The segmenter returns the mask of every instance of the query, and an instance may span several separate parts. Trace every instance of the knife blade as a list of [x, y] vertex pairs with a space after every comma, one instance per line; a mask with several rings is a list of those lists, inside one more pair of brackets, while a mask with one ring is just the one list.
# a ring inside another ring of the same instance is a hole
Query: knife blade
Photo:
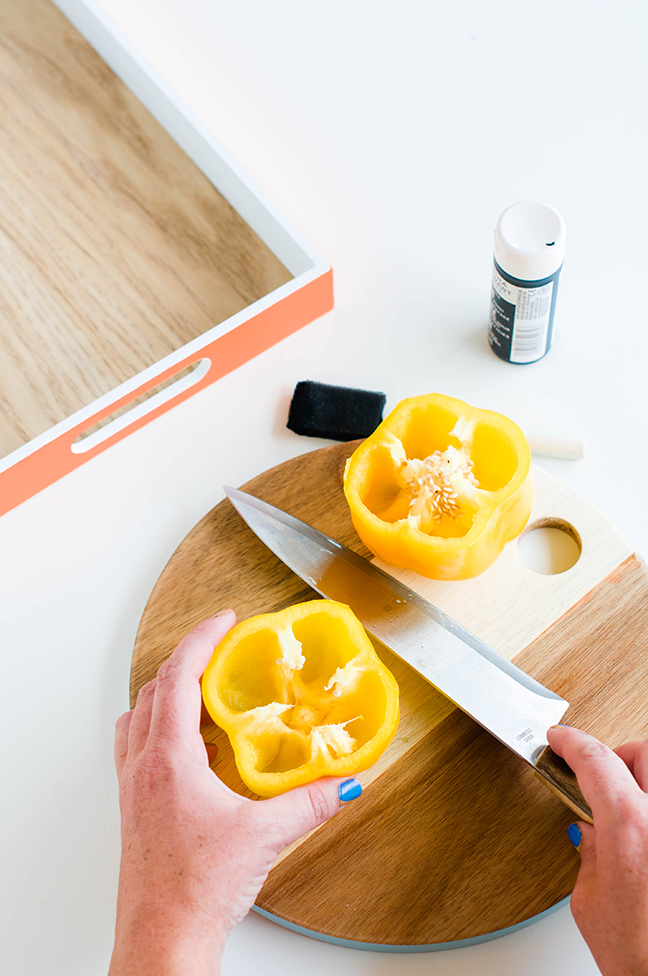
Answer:
[[514, 665], [434, 605], [356, 553], [302, 521], [248, 493], [224, 485], [227, 496], [250, 528], [274, 554], [323, 597], [348, 604], [367, 630], [425, 678], [433, 686], [535, 770], [546, 785], [581, 818], [592, 823], [592, 813], [569, 766], [549, 748], [546, 735], [548, 728], [558, 723], [570, 704]]

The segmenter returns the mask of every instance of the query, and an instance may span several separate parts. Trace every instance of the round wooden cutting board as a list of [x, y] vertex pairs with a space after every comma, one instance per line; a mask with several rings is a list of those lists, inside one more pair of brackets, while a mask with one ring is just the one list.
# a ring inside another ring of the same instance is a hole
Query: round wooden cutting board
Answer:
[[[457, 709], [386, 648], [375, 646], [400, 683], [401, 719], [394, 741], [375, 767], [360, 776], [364, 795], [278, 859], [257, 899], [258, 909], [285, 924], [335, 942], [389, 950], [418, 951], [490, 938], [556, 907], [572, 890], [580, 861], [565, 832], [574, 815], [540, 783], [527, 766]], [[614, 526], [581, 496], [559, 480], [536, 467], [534, 509], [528, 526], [557, 525], [574, 535], [583, 550], [575, 567], [557, 576], [540, 576], [522, 565], [514, 541], [484, 576], [465, 582], [441, 583], [401, 572], [393, 573], [572, 704], [564, 720], [595, 734], [610, 745], [648, 735], [645, 693], [648, 683], [648, 629], [643, 621], [648, 591], [647, 568]], [[160, 576], [144, 612], [135, 643], [131, 675], [131, 701], [194, 624], [223, 608], [232, 607], [241, 619], [313, 598], [315, 594], [260, 542], [225, 499], [206, 515], [182, 541]], [[242, 488], [302, 519], [365, 556], [371, 556], [355, 534], [342, 491], [343, 466], [356, 444], [337, 444], [288, 461], [252, 480]], [[232, 789], [251, 796], [238, 776], [227, 737], [212, 724], [202, 727], [204, 738], [220, 747], [212, 768]]]

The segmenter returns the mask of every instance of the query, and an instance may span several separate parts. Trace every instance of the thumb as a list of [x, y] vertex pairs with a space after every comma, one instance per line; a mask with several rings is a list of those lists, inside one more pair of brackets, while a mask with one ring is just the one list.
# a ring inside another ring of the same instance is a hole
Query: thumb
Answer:
[[579, 882], [586, 880], [588, 876], [594, 873], [596, 864], [595, 829], [593, 826], [584, 822], [579, 821], [571, 824], [568, 828], [568, 835], [570, 840], [579, 852], [581, 860], [581, 866], [578, 878]]
[[583, 926], [587, 926], [593, 889], [596, 884], [596, 863], [595, 828], [591, 825], [580, 821], [572, 824], [568, 827], [568, 837], [580, 854], [581, 862], [573, 892], [570, 901], [571, 913], [579, 929], [583, 932]]
[[340, 778], [324, 778], [292, 790], [263, 802], [262, 807], [268, 826], [277, 842], [278, 852], [310, 831], [327, 821], [351, 800], [361, 795], [362, 787], [358, 780], [353, 777], [344, 779]]

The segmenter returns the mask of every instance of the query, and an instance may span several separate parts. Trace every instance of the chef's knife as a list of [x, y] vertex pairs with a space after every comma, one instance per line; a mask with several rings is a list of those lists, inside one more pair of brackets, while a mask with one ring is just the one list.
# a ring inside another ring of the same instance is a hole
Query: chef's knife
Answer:
[[367, 630], [425, 678], [433, 686], [533, 768], [543, 780], [580, 818], [592, 823], [592, 815], [570, 767], [547, 746], [546, 730], [559, 722], [570, 704], [526, 674], [436, 607], [356, 553], [298, 519], [240, 490], [224, 487], [229, 499], [252, 530], [287, 566], [323, 597], [348, 604]]

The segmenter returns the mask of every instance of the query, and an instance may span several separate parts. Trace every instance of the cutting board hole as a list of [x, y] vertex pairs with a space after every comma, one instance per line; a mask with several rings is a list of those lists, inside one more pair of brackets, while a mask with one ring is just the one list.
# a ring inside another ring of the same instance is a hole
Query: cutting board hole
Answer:
[[579, 534], [571, 524], [562, 519], [544, 519], [529, 525], [518, 541], [518, 552], [523, 563], [534, 572], [543, 575], [556, 575], [567, 571], [577, 563], [582, 551], [582, 544]]

